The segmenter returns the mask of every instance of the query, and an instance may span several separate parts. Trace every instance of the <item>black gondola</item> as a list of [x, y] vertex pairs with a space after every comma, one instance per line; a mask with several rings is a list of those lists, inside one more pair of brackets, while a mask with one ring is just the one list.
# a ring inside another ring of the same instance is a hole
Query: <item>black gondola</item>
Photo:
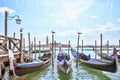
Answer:
[[65, 73], [68, 74], [71, 69], [72, 61], [71, 63], [70, 56], [68, 54], [60, 50], [57, 56], [57, 64], [60, 70]]
[[[49, 54], [44, 54], [43, 56], [38, 58], [39, 59], [32, 62], [24, 63], [17, 64], [15, 61], [11, 60], [13, 59], [11, 58], [10, 62], [13, 63], [13, 70], [10, 70], [10, 75], [22, 76], [23, 75], [36, 71], [41, 69], [47, 66], [51, 63], [51, 53], [47, 53]], [[12, 53], [11, 51], [10, 53]]]
[[[114, 57], [112, 53], [102, 53], [102, 58], [109, 60], [113, 60]], [[95, 53], [95, 54], [99, 55], [101, 58], [101, 55], [99, 51], [95, 50], [94, 49]], [[117, 56], [119, 63], [120, 61], [120, 55], [118, 53]]]
[[[94, 59], [90, 58], [92, 59], [88, 58], [90, 59], [86, 58], [86, 56], [83, 56], [79, 59], [80, 63], [86, 65], [86, 66], [94, 68], [100, 70], [111, 72], [113, 72], [113, 73], [117, 71], [117, 59], [116, 54], [116, 50], [114, 47], [114, 57], [112, 61], [110, 62], [106, 62], [101, 60], [95, 59]], [[71, 49], [72, 55], [74, 51], [75, 54], [75, 50]], [[76, 53], [77, 53], [77, 52], [76, 51]], [[83, 54], [83, 53], [82, 52], [82, 54]], [[85, 55], [85, 54], [84, 53], [84, 55]]]

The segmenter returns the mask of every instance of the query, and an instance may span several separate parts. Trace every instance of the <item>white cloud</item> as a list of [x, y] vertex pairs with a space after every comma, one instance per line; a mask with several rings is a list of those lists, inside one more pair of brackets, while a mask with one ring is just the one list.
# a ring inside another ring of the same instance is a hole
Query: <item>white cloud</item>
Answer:
[[4, 15], [5, 11], [8, 11], [9, 13], [10, 14], [15, 12], [15, 10], [7, 7], [0, 7], [0, 13]]
[[[120, 30], [120, 26], [114, 23], [107, 21], [109, 22], [105, 22], [107, 23], [103, 25], [96, 25], [95, 29], [94, 27], [88, 27], [90, 28], [86, 27], [80, 27], [73, 29], [62, 31], [54, 31], [56, 32], [55, 35], [62, 37], [72, 36], [73, 35], [77, 35], [77, 32], [81, 31], [80, 32], [84, 34], [81, 34], [86, 36], [87, 35], [96, 35], [96, 33], [105, 33], [109, 31], [110, 32]], [[50, 36], [51, 36], [51, 33], [50, 32], [48, 33], [41, 32], [40, 34], [44, 34]], [[37, 37], [41, 36], [39, 37], [46, 37], [43, 35], [37, 35]]]
[[50, 7], [52, 5], [52, 1], [48, 0], [43, 0], [44, 5], [47, 5], [45, 6]]
[[[96, 35], [96, 33], [100, 34], [101, 33], [113, 32], [114, 31], [120, 30], [120, 26], [116, 24], [109, 21], [107, 21], [106, 24], [102, 25], [97, 25], [94, 27], [88, 27], [90, 28], [86, 27], [80, 27], [78, 30], [82, 31], [83, 34], [81, 35]], [[77, 32], [77, 29], [76, 30]]]
[[[88, 43], [86, 42], [86, 44], [89, 44], [94, 43], [94, 40], [98, 39], [99, 41], [99, 36], [101, 33], [104, 34], [104, 38], [103, 42], [106, 43], [107, 40], [110, 40], [111, 44], [116, 44], [117, 42], [116, 41], [120, 39], [119, 36], [120, 36], [119, 31], [120, 33], [120, 25], [118, 25], [112, 22], [108, 21], [103, 25], [96, 25], [96, 27], [90, 27], [88, 28], [84, 27], [80, 27], [80, 29], [78, 30], [82, 31], [83, 35], [82, 33], [82, 38], [86, 40], [87, 42], [89, 39], [89, 42]], [[111, 34], [114, 34], [116, 36], [109, 35], [108, 32]], [[87, 36], [91, 37], [89, 38], [85, 36]]]
[[53, 12], [48, 14], [48, 16], [51, 16], [56, 18], [56, 22], [53, 23], [56, 23], [58, 25], [63, 25], [68, 24], [76, 20], [78, 17], [79, 16], [91, 6], [93, 2], [93, 0], [87, 0], [87, 2], [83, 0], [72, 0], [68, 1], [64, 1], [64, 3], [60, 2], [62, 3], [59, 3], [59, 5], [52, 4], [56, 6], [52, 6], [56, 8]]
[[91, 18], [95, 19], [99, 17], [97, 16], [90, 16], [90, 18]]
[[120, 18], [116, 21], [120, 22]]
[[100, 31], [104, 33], [105, 32], [109, 31], [113, 31], [120, 30], [120, 27], [118, 25], [108, 21], [105, 25], [98, 25]]
[[65, 37], [73, 35], [76, 35], [77, 33], [77, 31], [75, 30], [67, 30], [65, 31], [61, 31], [63, 32], [57, 31], [57, 33], [56, 34], [61, 37]]
[[[114, 43], [116, 42], [114, 41], [119, 39], [119, 36], [115, 38], [113, 37], [108, 37], [106, 36], [107, 32], [111, 32], [112, 33], [118, 30], [120, 30], [119, 24], [118, 26], [117, 24], [107, 21], [109, 22], [105, 22], [107, 23], [103, 25], [96, 25], [96, 26], [95, 28], [91, 27], [88, 28], [84, 27], [80, 27], [73, 29], [63, 31], [55, 30], [55, 34], [54, 36], [56, 41], [57, 39], [58, 43], [59, 41], [63, 43], [65, 43], [69, 40], [71, 40], [71, 43], [75, 45], [76, 45], [77, 37], [78, 36], [77, 33], [79, 31], [84, 34], [81, 34], [81, 38], [79, 39], [84, 40], [87, 42], [84, 44], [94, 44], [94, 40], [99, 40], [99, 37], [100, 33], [105, 34], [103, 35], [107, 37], [104, 37], [104, 44], [105, 43], [106, 43], [105, 41], [110, 40], [110, 42]], [[36, 35], [33, 36], [38, 38], [36, 39], [42, 41], [44, 41], [40, 43], [44, 43], [43, 42], [45, 43], [46, 37], [47, 36], [49, 37], [49, 41], [51, 41], [51, 32], [45, 33], [47, 32], [42, 32]], [[119, 35], [118, 33], [117, 35]], [[43, 34], [45, 35], [42, 35]], [[99, 45], [99, 42], [98, 43]]]

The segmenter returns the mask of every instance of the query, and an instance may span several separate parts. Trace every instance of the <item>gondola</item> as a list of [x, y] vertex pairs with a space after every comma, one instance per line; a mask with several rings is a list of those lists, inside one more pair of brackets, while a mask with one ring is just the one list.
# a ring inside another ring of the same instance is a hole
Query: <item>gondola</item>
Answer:
[[[112, 53], [102, 53], [102, 58], [109, 60], [113, 60], [114, 57]], [[96, 52], [94, 53], [98, 55], [101, 57], [101, 55], [99, 51], [92, 49]], [[120, 55], [118, 53], [117, 56], [119, 63], [120, 61]]]
[[[113, 73], [117, 71], [117, 59], [116, 54], [116, 50], [114, 47], [114, 57], [112, 61], [110, 62], [106, 62], [101, 60], [89, 58], [86, 58], [85, 54], [83, 55], [85, 56], [83, 56], [79, 59], [80, 63], [89, 67], [100, 70], [105, 71], [112, 72]], [[71, 49], [72, 54], [74, 52], [75, 54], [75, 50]], [[76, 53], [77, 53], [77, 52], [76, 51]], [[82, 52], [82, 54], [83, 54], [83, 53]]]
[[14, 67], [13, 65], [14, 68], [13, 71], [10, 71], [11, 76], [12, 74], [12, 73], [17, 76], [21, 76], [27, 74], [41, 69], [47, 66], [51, 63], [51, 53], [47, 53], [49, 54], [44, 54], [43, 56], [38, 58], [39, 59], [32, 62], [26, 63], [17, 64], [14, 60], [13, 63]]
[[71, 52], [73, 56], [77, 59], [82, 59], [83, 57], [87, 59], [90, 59], [91, 55], [90, 57], [90, 53], [89, 55], [85, 55], [84, 53], [79, 53], [72, 48], [71, 47]]
[[68, 74], [69, 73], [71, 69], [72, 61], [70, 59], [70, 55], [69, 55], [63, 51], [59, 50], [59, 52], [57, 56], [57, 64], [60, 70], [64, 73]]

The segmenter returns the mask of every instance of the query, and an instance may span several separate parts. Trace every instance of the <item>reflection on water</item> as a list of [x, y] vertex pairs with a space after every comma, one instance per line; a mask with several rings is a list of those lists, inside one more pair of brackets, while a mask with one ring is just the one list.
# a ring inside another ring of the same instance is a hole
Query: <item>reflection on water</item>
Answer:
[[72, 68], [69, 74], [65, 74], [59, 70], [59, 68], [57, 66], [57, 60], [55, 57], [54, 62], [54, 71], [53, 72], [55, 73], [52, 74], [52, 65], [50, 65], [49, 69], [46, 73], [41, 76], [39, 80], [49, 80], [47, 79], [52, 80], [96, 80], [96, 77], [89, 74], [84, 70], [83, 70], [81, 66], [80, 65], [77, 69], [76, 66], [76, 65], [74, 57], [71, 55], [72, 63]]
[[71, 79], [72, 75], [72, 68], [71, 71], [70, 70], [69, 74], [66, 74], [62, 72], [61, 71], [58, 66], [57, 71], [58, 69], [57, 73], [58, 71], [58, 76], [59, 80], [73, 80]]
[[120, 80], [120, 63], [118, 63], [118, 71], [116, 73], [112, 73], [106, 72], [103, 71], [104, 74], [111, 78], [111, 80]]
[[83, 68], [82, 70], [82, 66], [79, 66], [76, 70], [76, 63], [74, 62], [72, 66], [73, 71], [72, 74], [72, 80], [94, 80], [94, 77], [86, 72]]
[[[65, 74], [60, 71], [57, 67], [57, 61], [55, 60], [57, 60], [55, 57], [54, 62], [55, 62], [54, 65], [54, 71], [53, 75], [51, 71], [52, 70], [52, 66], [50, 66], [48, 71], [46, 72], [48, 73], [42, 74], [44, 75], [40, 77], [39, 80], [49, 80], [47, 79], [52, 80], [98, 80], [98, 77], [95, 75], [89, 74], [85, 69], [84, 71], [83, 66], [78, 65], [80, 66], [76, 69], [76, 66], [75, 59], [71, 54], [72, 64], [72, 68], [69, 74]], [[104, 72], [103, 70], [103, 73], [107, 76], [111, 78], [111, 80], [120, 80], [120, 74], [119, 76], [120, 72], [120, 71], [119, 69], [117, 73]], [[92, 54], [91, 55], [93, 58], [95, 56], [93, 51], [84, 51], [84, 53], [88, 54]], [[56, 54], [57, 56], [57, 51]], [[120, 69], [120, 64], [119, 67]], [[98, 56], [97, 58], [99, 58]]]

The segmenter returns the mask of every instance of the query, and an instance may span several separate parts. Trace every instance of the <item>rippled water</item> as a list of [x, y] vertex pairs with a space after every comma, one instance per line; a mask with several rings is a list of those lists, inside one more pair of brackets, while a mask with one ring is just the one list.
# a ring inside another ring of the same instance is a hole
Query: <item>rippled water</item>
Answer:
[[[71, 55], [72, 63], [72, 68], [69, 74], [68, 75], [61, 72], [57, 67], [57, 62], [55, 57], [54, 62], [54, 70], [53, 70], [52, 69], [52, 65], [49, 66], [47, 71], [45, 71], [39, 79], [40, 80], [98, 80], [98, 79], [97, 75], [93, 75], [88, 73], [87, 71], [82, 68], [84, 67], [79, 65], [79, 66], [80, 67], [76, 68], [75, 58]], [[120, 63], [118, 63], [118, 71], [115, 73], [113, 73], [102, 71], [104, 75], [108, 76], [111, 80], [120, 80]], [[91, 54], [91, 57], [95, 58], [93, 57], [95, 56], [93, 51], [84, 51], [84, 53], [89, 54]], [[56, 50], [56, 54], [57, 56], [57, 52]], [[99, 58], [98, 55], [97, 58]], [[52, 74], [52, 70], [53, 72]]]

